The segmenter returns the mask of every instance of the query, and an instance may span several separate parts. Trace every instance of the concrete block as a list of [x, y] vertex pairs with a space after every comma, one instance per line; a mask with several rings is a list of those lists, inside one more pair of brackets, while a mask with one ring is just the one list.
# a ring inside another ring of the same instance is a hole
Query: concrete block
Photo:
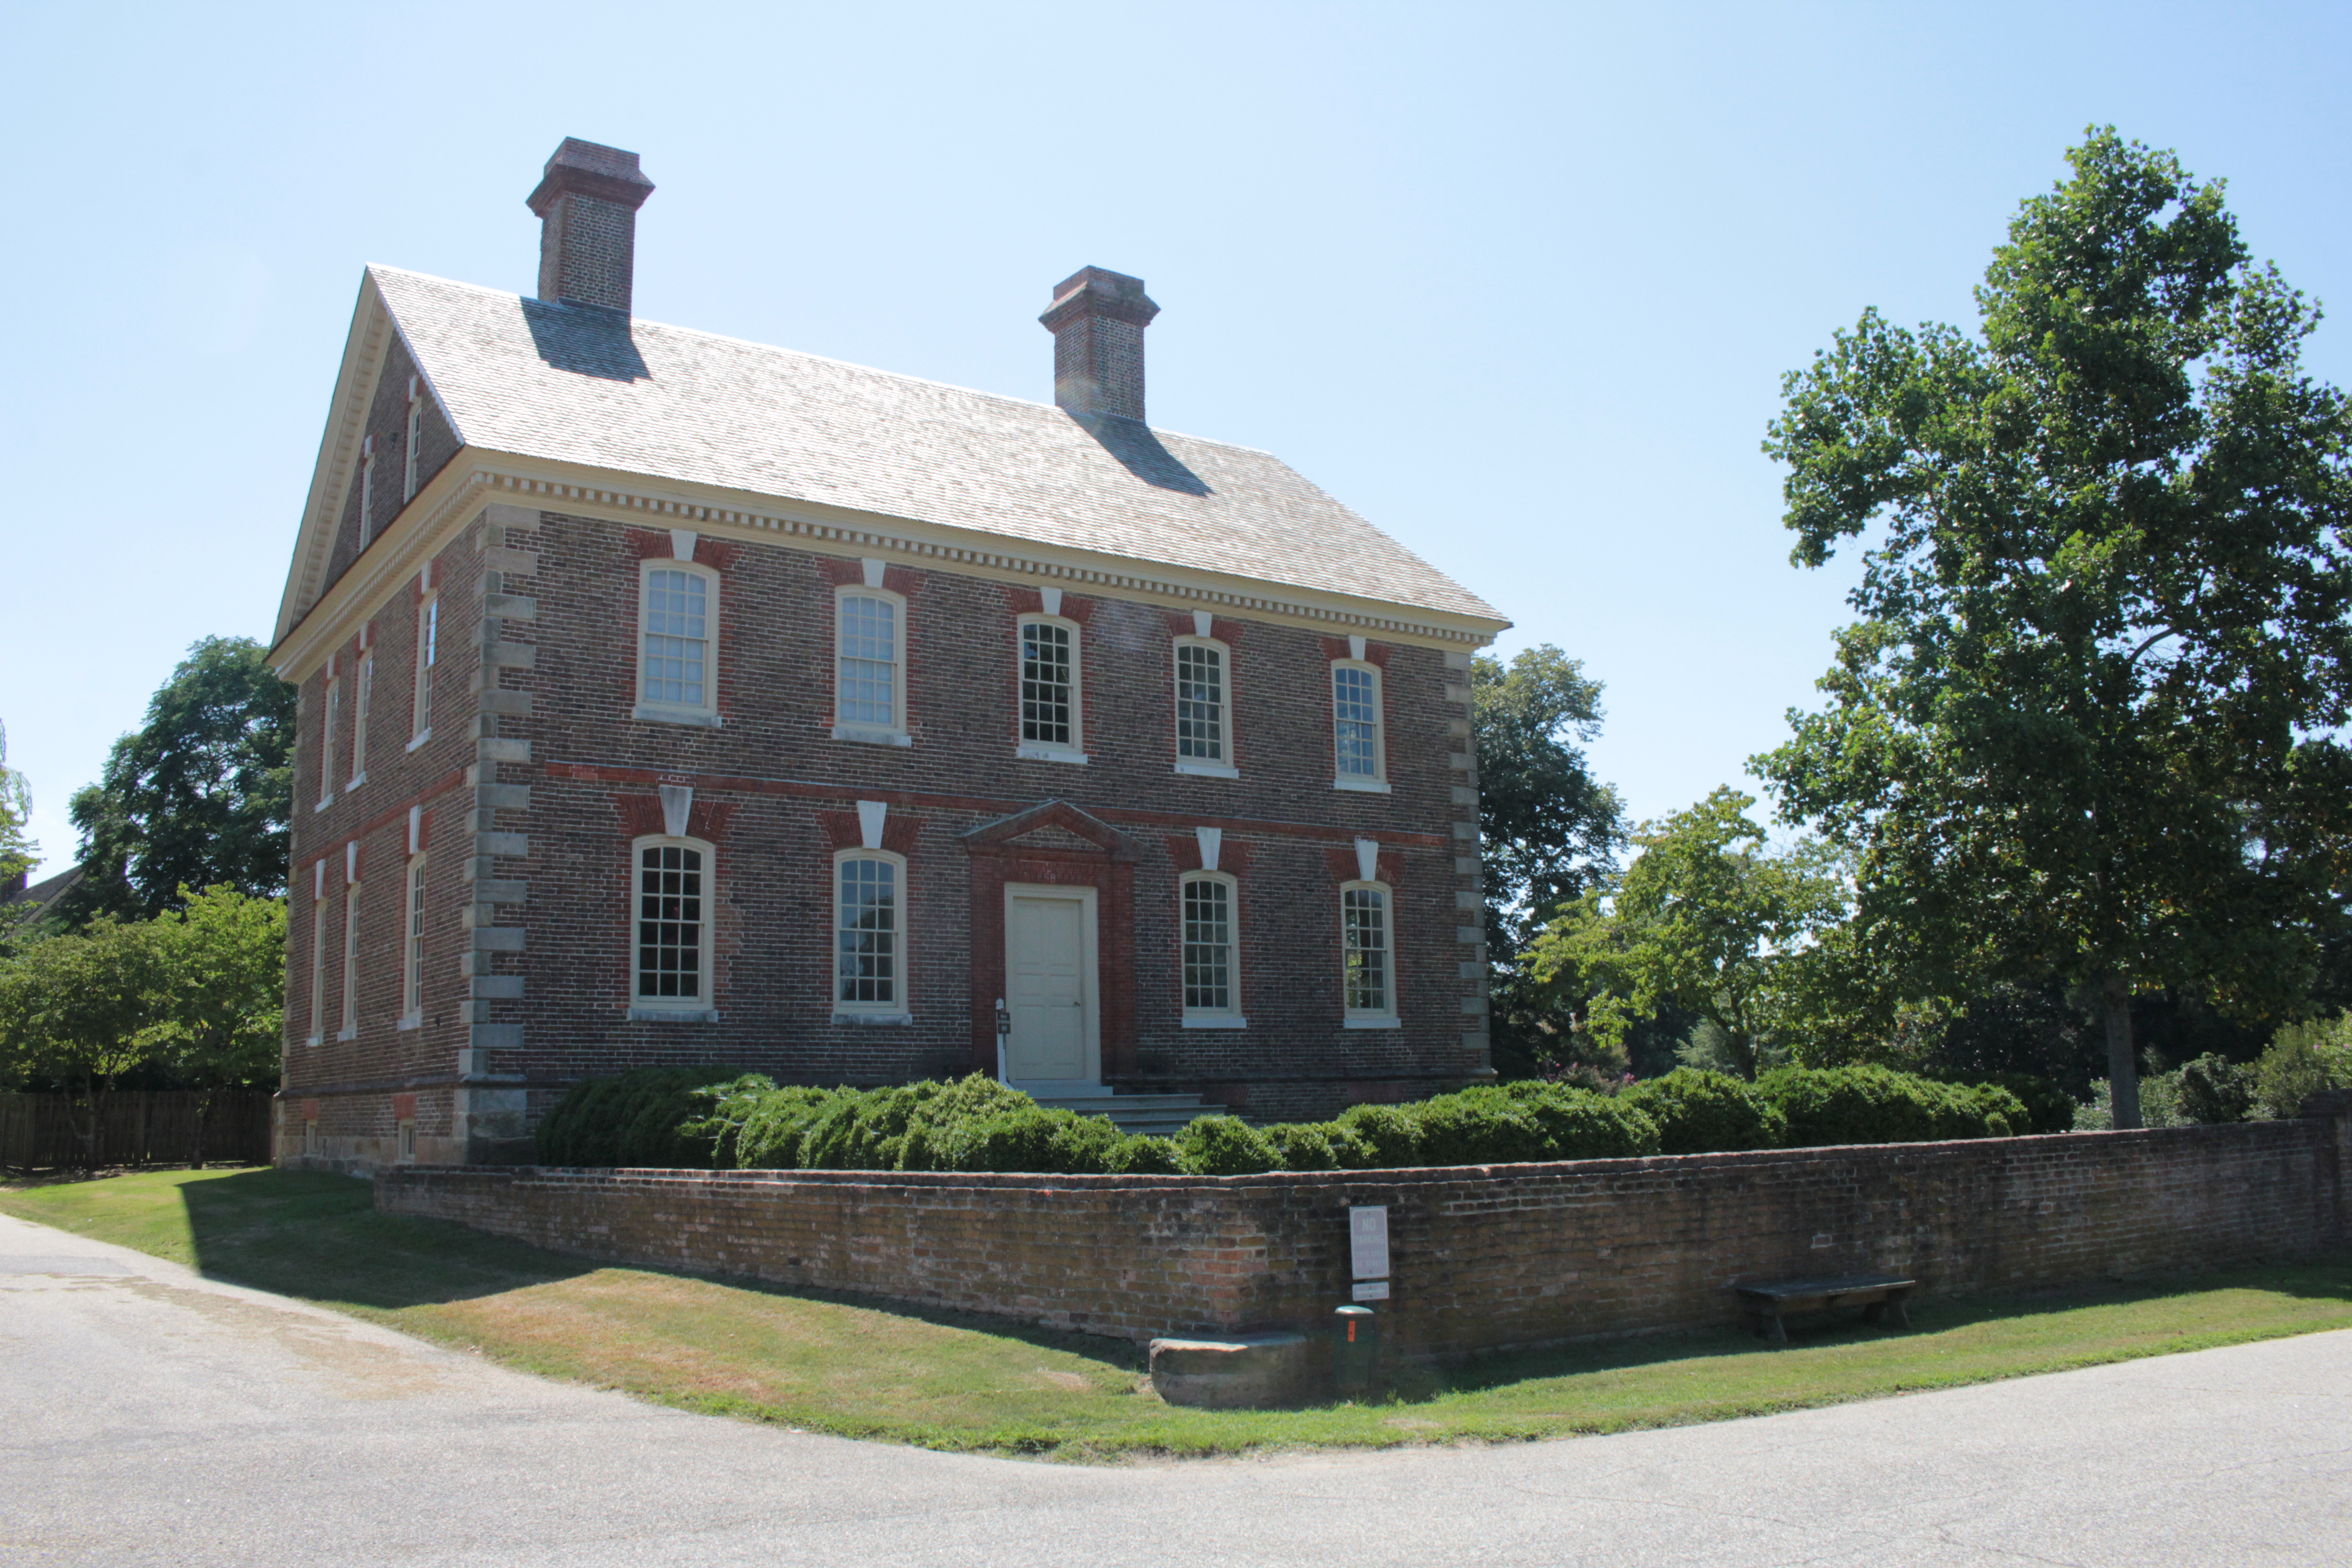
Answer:
[[1307, 1334], [1291, 1330], [1226, 1336], [1154, 1338], [1150, 1344], [1150, 1373], [1155, 1389], [1167, 1404], [1210, 1408], [1260, 1408], [1304, 1398], [1313, 1391], [1315, 1344]]
[[535, 598], [501, 593], [485, 595], [486, 614], [499, 617], [529, 620], [536, 620], [537, 605]]

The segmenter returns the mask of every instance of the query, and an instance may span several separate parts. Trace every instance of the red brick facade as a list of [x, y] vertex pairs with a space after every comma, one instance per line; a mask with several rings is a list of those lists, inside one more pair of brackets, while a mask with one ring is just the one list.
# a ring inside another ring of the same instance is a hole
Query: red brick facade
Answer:
[[2051, 1288], [2287, 1257], [2346, 1244], [2352, 1116], [2157, 1131], [1442, 1170], [1278, 1174], [1225, 1178], [749, 1173], [399, 1170], [378, 1176], [379, 1209], [456, 1220], [492, 1233], [583, 1256], [985, 1312], [1136, 1340], [1171, 1332], [1322, 1323], [1349, 1297], [1348, 1207], [1387, 1205], [1394, 1296], [1379, 1309], [1388, 1338], [1412, 1353], [1446, 1354], [1721, 1323], [1734, 1320], [1733, 1281], [1881, 1269], [1912, 1275], [1931, 1293]]

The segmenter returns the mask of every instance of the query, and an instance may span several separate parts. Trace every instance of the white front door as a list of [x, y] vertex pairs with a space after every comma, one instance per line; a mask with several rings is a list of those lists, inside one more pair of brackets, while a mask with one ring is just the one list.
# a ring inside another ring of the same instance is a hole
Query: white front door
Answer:
[[1015, 885], [1007, 889], [1006, 933], [1007, 1002], [1013, 1026], [1007, 1047], [1007, 1076], [1016, 1082], [1070, 1084], [1099, 1081], [1099, 1047], [1094, 962], [1094, 891]]

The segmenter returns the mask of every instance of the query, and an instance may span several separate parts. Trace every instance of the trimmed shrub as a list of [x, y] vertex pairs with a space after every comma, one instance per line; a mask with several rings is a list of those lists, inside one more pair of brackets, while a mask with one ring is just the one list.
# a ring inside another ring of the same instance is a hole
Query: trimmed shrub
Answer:
[[1106, 1173], [1148, 1174], [1176, 1174], [1183, 1172], [1181, 1156], [1174, 1142], [1168, 1138], [1137, 1135], [1125, 1138], [1107, 1149], [1103, 1169]]
[[2031, 1073], [2011, 1072], [1983, 1075], [1969, 1080], [1977, 1087], [1993, 1087], [2005, 1090], [2017, 1100], [2024, 1112], [2025, 1121], [2017, 1131], [2039, 1134], [2066, 1132], [2074, 1128], [2074, 1103], [2061, 1086], [2044, 1077]]
[[2281, 1029], [2255, 1065], [2255, 1096], [2262, 1115], [2276, 1119], [2296, 1117], [2310, 1096], [2331, 1089], [2352, 1088], [2352, 1010], [2334, 1019], [2298, 1023]]
[[1265, 1132], [1231, 1115], [1213, 1115], [1196, 1118], [1179, 1132], [1173, 1142], [1187, 1173], [1214, 1176], [1251, 1173], [1282, 1169], [1282, 1157]]
[[1554, 1158], [1545, 1128], [1532, 1112], [1532, 1102], [1494, 1087], [1479, 1087], [1435, 1098], [1404, 1109], [1419, 1121], [1420, 1164], [1438, 1166], [1536, 1162]]
[[1620, 1102], [1640, 1110], [1657, 1124], [1660, 1152], [1675, 1154], [1760, 1149], [1780, 1146], [1787, 1135], [1788, 1117], [1752, 1086], [1735, 1076], [1685, 1067], [1627, 1087], [1617, 1097]]
[[2191, 1121], [2204, 1124], [2231, 1123], [2245, 1120], [2253, 1108], [2257, 1076], [2253, 1066], [2236, 1063], [2217, 1054], [2208, 1053], [2184, 1064], [2179, 1070], [2179, 1110]]
[[1871, 1065], [1822, 1069], [1782, 1068], [1760, 1076], [1756, 1090], [1788, 1119], [1787, 1145], [1796, 1147], [1932, 1141], [2011, 1135], [2029, 1125], [2024, 1105], [2016, 1096], [1996, 1086], [1966, 1087], [1944, 1084]]
[[713, 1082], [725, 1069], [707, 1068], [638, 1068], [612, 1079], [587, 1079], [572, 1086], [541, 1121], [535, 1138], [537, 1162], [552, 1166], [709, 1168], [712, 1160], [712, 1139], [700, 1129], [714, 1099]]
[[1339, 1152], [1334, 1149], [1331, 1128], [1324, 1124], [1284, 1123], [1264, 1129], [1265, 1134], [1281, 1162], [1281, 1168], [1293, 1171], [1329, 1171], [1343, 1168]]
[[1348, 1138], [1347, 1168], [1380, 1168], [1406, 1167], [1421, 1164], [1421, 1131], [1418, 1119], [1402, 1108], [1392, 1105], [1360, 1104], [1349, 1109], [1331, 1123]]

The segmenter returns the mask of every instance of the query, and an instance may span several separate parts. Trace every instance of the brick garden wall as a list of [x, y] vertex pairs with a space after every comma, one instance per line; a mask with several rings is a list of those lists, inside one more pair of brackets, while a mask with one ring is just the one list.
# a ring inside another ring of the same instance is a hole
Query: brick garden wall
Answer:
[[549, 1248], [598, 1258], [869, 1295], [1139, 1340], [1173, 1331], [1315, 1323], [1349, 1297], [1347, 1207], [1388, 1205], [1396, 1293], [1382, 1312], [1391, 1341], [1417, 1353], [1443, 1354], [1723, 1322], [1733, 1314], [1727, 1286], [1740, 1279], [1874, 1269], [1911, 1273], [1931, 1292], [2053, 1287], [2302, 1254], [2347, 1241], [2343, 1169], [2352, 1159], [2352, 1116], [2218, 1127], [1425, 1171], [1276, 1174], [1227, 1178], [393, 1168], [377, 1175], [376, 1205], [386, 1212], [445, 1218]]

